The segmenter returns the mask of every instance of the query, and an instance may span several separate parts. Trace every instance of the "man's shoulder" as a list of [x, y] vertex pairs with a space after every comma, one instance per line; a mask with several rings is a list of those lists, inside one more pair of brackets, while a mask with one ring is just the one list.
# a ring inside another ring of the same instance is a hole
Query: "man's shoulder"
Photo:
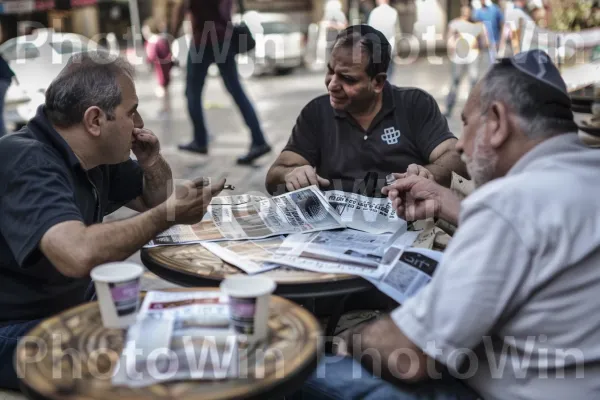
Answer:
[[433, 96], [425, 90], [415, 87], [402, 87], [391, 85], [393, 95], [395, 100], [400, 100], [405, 105], [414, 105], [419, 103], [417, 102], [435, 100]]
[[38, 167], [49, 162], [60, 160], [60, 155], [50, 146], [41, 142], [32, 136], [28, 130], [26, 128], [16, 133], [10, 134], [5, 136], [0, 139], [0, 169], [4, 171], [13, 170], [23, 170], [30, 167]]
[[329, 94], [325, 94], [316, 97], [306, 104], [306, 105], [302, 111], [304, 117], [319, 119], [317, 118], [325, 118], [328, 116], [333, 116], [333, 108], [330, 102]]

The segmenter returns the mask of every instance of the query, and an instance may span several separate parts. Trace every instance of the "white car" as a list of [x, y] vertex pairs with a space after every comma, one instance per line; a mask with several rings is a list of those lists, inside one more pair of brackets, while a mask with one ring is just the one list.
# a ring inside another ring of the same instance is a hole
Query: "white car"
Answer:
[[52, 81], [65, 66], [72, 54], [88, 50], [94, 50], [102, 47], [96, 43], [80, 35], [72, 33], [57, 33], [50, 29], [43, 29], [30, 36], [23, 36], [11, 39], [0, 46], [0, 53], [16, 74], [16, 79], [9, 88], [5, 99], [4, 116], [7, 127], [12, 125], [16, 128], [23, 126], [35, 115], [37, 108], [45, 102], [45, 92]]
[[[238, 68], [242, 76], [256, 76], [271, 73], [287, 73], [303, 65], [306, 45], [306, 35], [304, 25], [295, 21], [293, 17], [285, 14], [275, 13], [262, 13], [250, 11], [244, 14], [243, 19], [250, 29], [256, 42], [255, 49], [245, 54], [237, 55]], [[173, 54], [182, 67], [186, 66], [191, 36], [191, 32], [186, 32], [186, 34], [175, 41], [173, 47]], [[232, 20], [237, 23], [240, 19], [240, 15], [235, 15]], [[212, 67], [211, 76], [218, 70]]]

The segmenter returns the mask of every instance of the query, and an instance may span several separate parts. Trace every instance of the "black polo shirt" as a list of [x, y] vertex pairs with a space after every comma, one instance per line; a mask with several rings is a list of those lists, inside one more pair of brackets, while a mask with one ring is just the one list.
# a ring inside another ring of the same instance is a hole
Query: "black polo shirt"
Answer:
[[59, 273], [40, 251], [39, 246], [42, 236], [53, 226], [64, 221], [81, 221], [87, 225], [102, 222], [104, 216], [114, 211], [143, 193], [143, 174], [137, 163], [131, 160], [121, 164], [108, 166], [104, 165], [85, 171], [68, 145], [50, 124], [42, 106], [35, 117], [20, 132], [0, 138], [0, 324], [4, 325], [13, 321], [32, 320], [47, 317], [84, 302], [90, 279], [75, 279], [66, 277]]
[[374, 196], [379, 196], [381, 187], [385, 185], [385, 176], [393, 172], [400, 173], [405, 172], [409, 164], [427, 165], [432, 151], [441, 143], [455, 137], [449, 130], [446, 118], [442, 115], [434, 98], [424, 91], [416, 88], [399, 88], [386, 83], [383, 90], [382, 108], [373, 121], [369, 129], [364, 130], [349, 113], [334, 110], [330, 103], [329, 95], [320, 96], [309, 103], [301, 112], [285, 150], [299, 154], [316, 167], [319, 175], [331, 181], [332, 185], [324, 190], [334, 189]]

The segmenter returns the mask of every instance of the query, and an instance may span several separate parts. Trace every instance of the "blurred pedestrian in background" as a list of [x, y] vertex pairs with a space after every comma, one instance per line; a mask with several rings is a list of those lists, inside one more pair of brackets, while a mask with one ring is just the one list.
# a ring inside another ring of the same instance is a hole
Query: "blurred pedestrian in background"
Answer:
[[334, 44], [339, 33], [348, 26], [347, 18], [343, 11], [342, 3], [338, 0], [327, 0], [321, 25], [325, 32], [325, 38], [327, 43], [326, 52], [327, 52], [326, 57], [328, 63]]
[[6, 130], [4, 118], [4, 105], [6, 94], [11, 84], [12, 80], [15, 75], [8, 64], [4, 58], [0, 54], [0, 138], [6, 134]]
[[480, 22], [474, 22], [471, 18], [472, 12], [470, 6], [461, 6], [461, 16], [450, 21], [447, 34], [448, 46], [448, 55], [451, 62], [451, 72], [452, 80], [451, 87], [446, 102], [446, 111], [445, 115], [448, 119], [451, 115], [456, 102], [457, 93], [464, 76], [468, 74], [471, 90], [473, 89], [479, 78], [481, 60], [479, 42], [487, 43], [487, 38], [485, 26]]
[[500, 41], [501, 32], [504, 21], [503, 13], [499, 6], [494, 3], [490, 0], [483, 0], [481, 3], [481, 7], [475, 9], [472, 20], [482, 22], [485, 26], [489, 45], [490, 59], [495, 59]]
[[169, 89], [171, 78], [171, 70], [174, 65], [170, 44], [167, 34], [167, 25], [165, 21], [151, 18], [146, 21], [142, 30], [146, 43], [146, 52], [148, 61], [152, 64], [154, 72], [156, 76], [158, 85], [155, 90], [157, 97], [165, 99], [163, 107], [163, 111], [170, 111], [170, 96]]
[[388, 80], [391, 80], [394, 68], [394, 59], [396, 47], [396, 39], [401, 33], [399, 17], [398, 11], [389, 4], [390, 0], [376, 0], [377, 7], [373, 9], [369, 15], [368, 24], [384, 34], [391, 46], [391, 60], [387, 72]]
[[172, 35], [176, 36], [180, 29], [187, 10], [191, 15], [193, 36], [188, 57], [186, 91], [189, 113], [194, 125], [194, 140], [187, 144], [178, 146], [180, 149], [201, 154], [208, 154], [208, 137], [203, 108], [202, 93], [209, 68], [213, 63], [217, 64], [225, 86], [235, 101], [252, 135], [252, 142], [249, 152], [238, 159], [238, 164], [246, 165], [251, 163], [258, 158], [270, 152], [271, 148], [266, 141], [253, 105], [245, 93], [239, 78], [235, 56], [238, 43], [232, 43], [232, 31], [231, 27], [233, 0], [185, 0], [176, 6], [174, 17]]

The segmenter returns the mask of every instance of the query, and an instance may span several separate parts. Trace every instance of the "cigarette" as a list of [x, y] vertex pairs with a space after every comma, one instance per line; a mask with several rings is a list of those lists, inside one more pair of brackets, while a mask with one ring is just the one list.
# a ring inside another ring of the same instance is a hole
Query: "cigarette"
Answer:
[[225, 185], [224, 188], [224, 190], [235, 190], [235, 186], [231, 185]]

